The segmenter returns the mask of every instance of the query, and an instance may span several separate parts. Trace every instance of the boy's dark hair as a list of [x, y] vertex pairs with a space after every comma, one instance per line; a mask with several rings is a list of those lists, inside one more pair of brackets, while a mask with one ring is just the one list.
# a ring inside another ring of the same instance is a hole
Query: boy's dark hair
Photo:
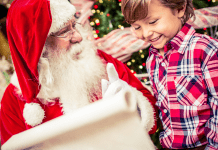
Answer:
[[[140, 20], [146, 18], [148, 11], [148, 3], [153, 0], [122, 0], [121, 3], [121, 9], [125, 19], [127, 23], [131, 24], [138, 20]], [[159, 1], [165, 6], [173, 10], [177, 9], [178, 10], [184, 9], [183, 8], [185, 5], [186, 7], [185, 13], [182, 19], [183, 23], [187, 22], [191, 17], [195, 17], [194, 10], [192, 2], [192, 0], [157, 0]]]

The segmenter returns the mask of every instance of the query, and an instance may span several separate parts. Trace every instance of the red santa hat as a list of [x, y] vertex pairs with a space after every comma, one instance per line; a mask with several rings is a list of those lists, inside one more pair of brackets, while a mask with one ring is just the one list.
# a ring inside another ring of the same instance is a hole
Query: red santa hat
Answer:
[[27, 124], [31, 126], [35, 126], [42, 123], [43, 118], [44, 120], [45, 114], [42, 105], [36, 97], [40, 90], [40, 86], [38, 80], [38, 72], [37, 67], [45, 42], [47, 38], [51, 33], [56, 32], [63, 28], [68, 21], [72, 19], [76, 11], [75, 7], [67, 0], [14, 0], [8, 12], [7, 21], [7, 32], [10, 49], [13, 62], [18, 79], [22, 94], [26, 102], [23, 112], [23, 116]]

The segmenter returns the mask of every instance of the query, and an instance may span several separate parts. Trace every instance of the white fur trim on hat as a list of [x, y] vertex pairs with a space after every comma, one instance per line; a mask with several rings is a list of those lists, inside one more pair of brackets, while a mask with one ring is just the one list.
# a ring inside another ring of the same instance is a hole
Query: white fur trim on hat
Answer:
[[44, 111], [38, 103], [26, 103], [24, 107], [23, 114], [25, 120], [27, 124], [33, 126], [31, 127], [41, 124], [43, 119], [44, 119], [45, 115], [45, 112]]
[[68, 21], [72, 19], [72, 18], [76, 12], [76, 8], [67, 0], [50, 0], [50, 7], [52, 19], [52, 23], [49, 31], [48, 36], [52, 33], [54, 33], [58, 31], [63, 28]]

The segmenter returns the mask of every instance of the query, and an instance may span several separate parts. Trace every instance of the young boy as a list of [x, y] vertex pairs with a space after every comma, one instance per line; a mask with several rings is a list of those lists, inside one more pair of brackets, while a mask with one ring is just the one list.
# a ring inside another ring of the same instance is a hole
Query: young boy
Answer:
[[160, 142], [163, 148], [170, 149], [182, 149], [213, 150], [218, 149], [218, 40], [212, 38], [206, 35], [202, 35], [195, 32], [194, 28], [185, 22], [191, 17], [194, 17], [194, 12], [192, 2], [192, 0], [122, 0], [121, 8], [126, 21], [131, 24], [133, 32], [138, 38], [151, 43], [150, 53], [146, 64], [155, 97], [157, 98], [157, 105], [159, 109], [159, 116], [162, 122], [163, 130], [160, 134]]

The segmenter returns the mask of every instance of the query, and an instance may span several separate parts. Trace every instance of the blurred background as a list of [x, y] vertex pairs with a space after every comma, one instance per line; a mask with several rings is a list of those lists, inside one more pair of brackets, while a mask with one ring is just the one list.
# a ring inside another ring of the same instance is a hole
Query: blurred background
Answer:
[[[125, 21], [121, 11], [121, 0], [68, 0], [74, 4], [77, 10], [75, 16], [82, 25], [88, 30], [88, 34], [87, 38], [93, 41], [97, 47], [121, 61], [129, 67], [132, 73], [136, 75], [146, 87], [151, 91], [149, 81], [145, 66], [148, 53], [148, 48], [150, 44], [136, 38], [132, 35], [129, 28], [130, 26]], [[6, 20], [7, 12], [13, 0], [0, 0], [0, 58], [0, 100], [2, 96], [5, 89], [10, 82], [10, 77], [14, 71], [12, 61], [10, 56], [10, 52], [6, 32]], [[218, 23], [218, 0], [193, 0], [193, 4], [195, 9], [196, 19], [193, 23], [191, 18], [188, 23], [192, 24], [198, 33], [206, 34], [214, 38], [218, 39], [218, 33], [217, 29]], [[153, 141], [158, 148], [161, 149], [158, 139], [159, 132], [158, 128], [157, 133], [151, 136]]]

